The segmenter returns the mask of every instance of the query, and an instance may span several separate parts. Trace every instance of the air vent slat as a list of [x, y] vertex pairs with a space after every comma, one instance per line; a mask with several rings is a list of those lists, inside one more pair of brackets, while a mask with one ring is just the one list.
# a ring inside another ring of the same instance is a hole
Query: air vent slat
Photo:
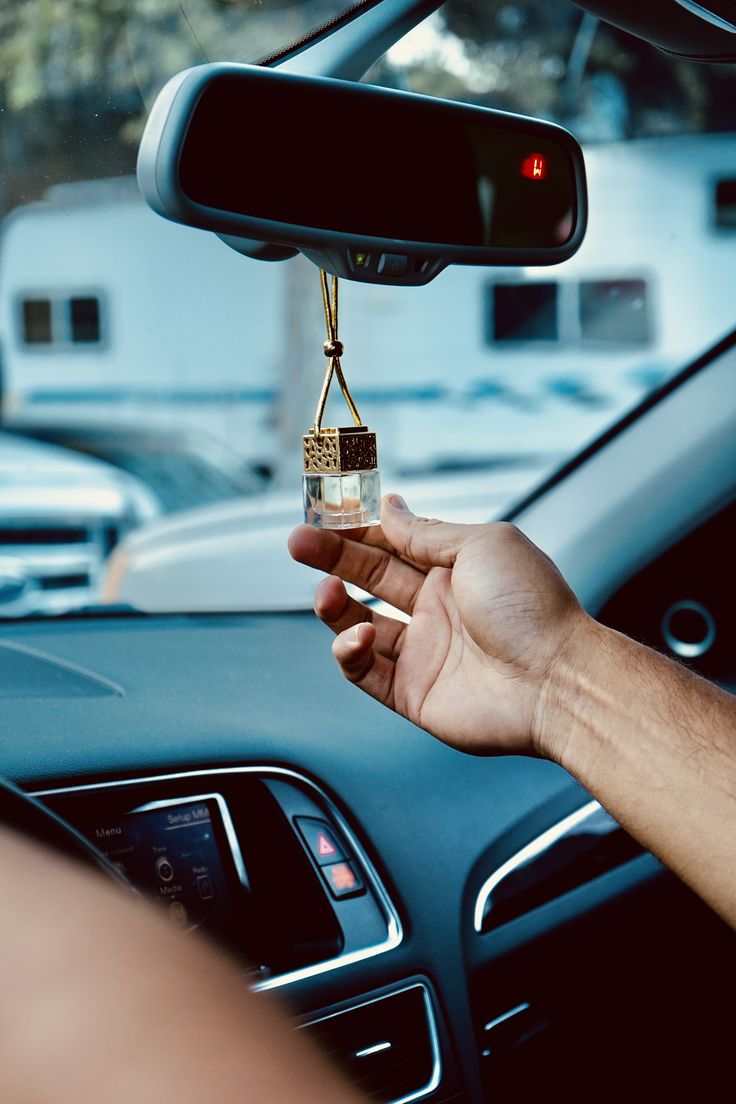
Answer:
[[38, 579], [38, 584], [42, 590], [56, 590], [69, 588], [90, 587], [90, 579], [89, 574], [79, 573], [74, 574], [62, 575], [51, 575], [43, 576]]
[[86, 528], [62, 526], [54, 527], [31, 527], [6, 527], [0, 528], [0, 544], [7, 545], [36, 545], [85, 544], [91, 541], [90, 533]]
[[369, 1098], [387, 1104], [410, 1097], [415, 1100], [433, 1091], [439, 1080], [439, 1057], [432, 1009], [426, 987], [418, 983], [402, 990], [368, 1001], [349, 1009], [317, 1020], [305, 1026], [321, 1049], [341, 1067], [349, 1080]]

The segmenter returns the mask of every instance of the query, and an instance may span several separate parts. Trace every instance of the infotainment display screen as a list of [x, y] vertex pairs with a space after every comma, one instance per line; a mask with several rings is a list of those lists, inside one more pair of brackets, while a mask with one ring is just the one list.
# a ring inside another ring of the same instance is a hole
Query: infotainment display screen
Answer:
[[161, 903], [173, 924], [185, 930], [204, 926], [213, 935], [230, 941], [238, 903], [236, 898], [244, 893], [245, 871], [239, 868], [225, 829], [225, 818], [229, 818], [226, 807], [216, 795], [184, 802], [158, 803], [142, 807], [113, 820], [95, 823], [85, 830], [109, 859], [120, 866], [132, 884]]

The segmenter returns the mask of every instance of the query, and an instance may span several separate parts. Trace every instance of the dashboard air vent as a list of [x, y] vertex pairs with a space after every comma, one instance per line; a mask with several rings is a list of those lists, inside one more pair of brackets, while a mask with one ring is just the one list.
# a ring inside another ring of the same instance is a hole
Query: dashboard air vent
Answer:
[[579, 887], [642, 854], [644, 849], [595, 801], [590, 801], [539, 835], [504, 863], [485, 881], [476, 900], [474, 922], [476, 932], [488, 932]]
[[423, 984], [418, 983], [385, 996], [372, 999], [343, 1011], [323, 1016], [304, 1025], [317, 1044], [346, 1074], [351, 1082], [371, 1099], [386, 1104], [396, 1104], [417, 1100], [434, 1091], [440, 1080], [440, 1063], [436, 1028], [429, 993]]

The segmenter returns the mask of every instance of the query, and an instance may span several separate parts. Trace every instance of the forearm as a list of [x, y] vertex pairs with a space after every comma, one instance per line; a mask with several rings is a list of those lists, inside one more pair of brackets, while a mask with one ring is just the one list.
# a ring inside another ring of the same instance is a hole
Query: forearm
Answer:
[[665, 657], [585, 617], [558, 660], [540, 698], [535, 727], [539, 750], [568, 769], [637, 839], [656, 854], [734, 927], [736, 923], [736, 874], [732, 871], [736, 846], [736, 702], [731, 696]]

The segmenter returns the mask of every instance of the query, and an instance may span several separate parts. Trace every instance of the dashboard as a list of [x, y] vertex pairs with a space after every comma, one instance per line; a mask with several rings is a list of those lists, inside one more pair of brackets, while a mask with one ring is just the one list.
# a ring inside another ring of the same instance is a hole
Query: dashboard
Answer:
[[0, 644], [0, 695], [4, 717], [0, 768], [89, 836], [180, 927], [203, 930], [229, 948], [246, 984], [278, 991], [299, 1029], [310, 1031], [372, 1098], [383, 1102], [529, 1100], [559, 1081], [573, 1100], [588, 1093], [589, 1078], [605, 1066], [609, 1083], [621, 1089], [643, 1061], [660, 1090], [683, 1073], [670, 1061], [673, 1046], [721, 1039], [727, 1055], [726, 1021], [714, 1013], [709, 988], [716, 969], [725, 984], [736, 975], [730, 932], [650, 855], [643, 852], [563, 770], [547, 762], [511, 757], [475, 759], [446, 747], [353, 690], [334, 670], [327, 630], [310, 615], [111, 616], [6, 624]]

